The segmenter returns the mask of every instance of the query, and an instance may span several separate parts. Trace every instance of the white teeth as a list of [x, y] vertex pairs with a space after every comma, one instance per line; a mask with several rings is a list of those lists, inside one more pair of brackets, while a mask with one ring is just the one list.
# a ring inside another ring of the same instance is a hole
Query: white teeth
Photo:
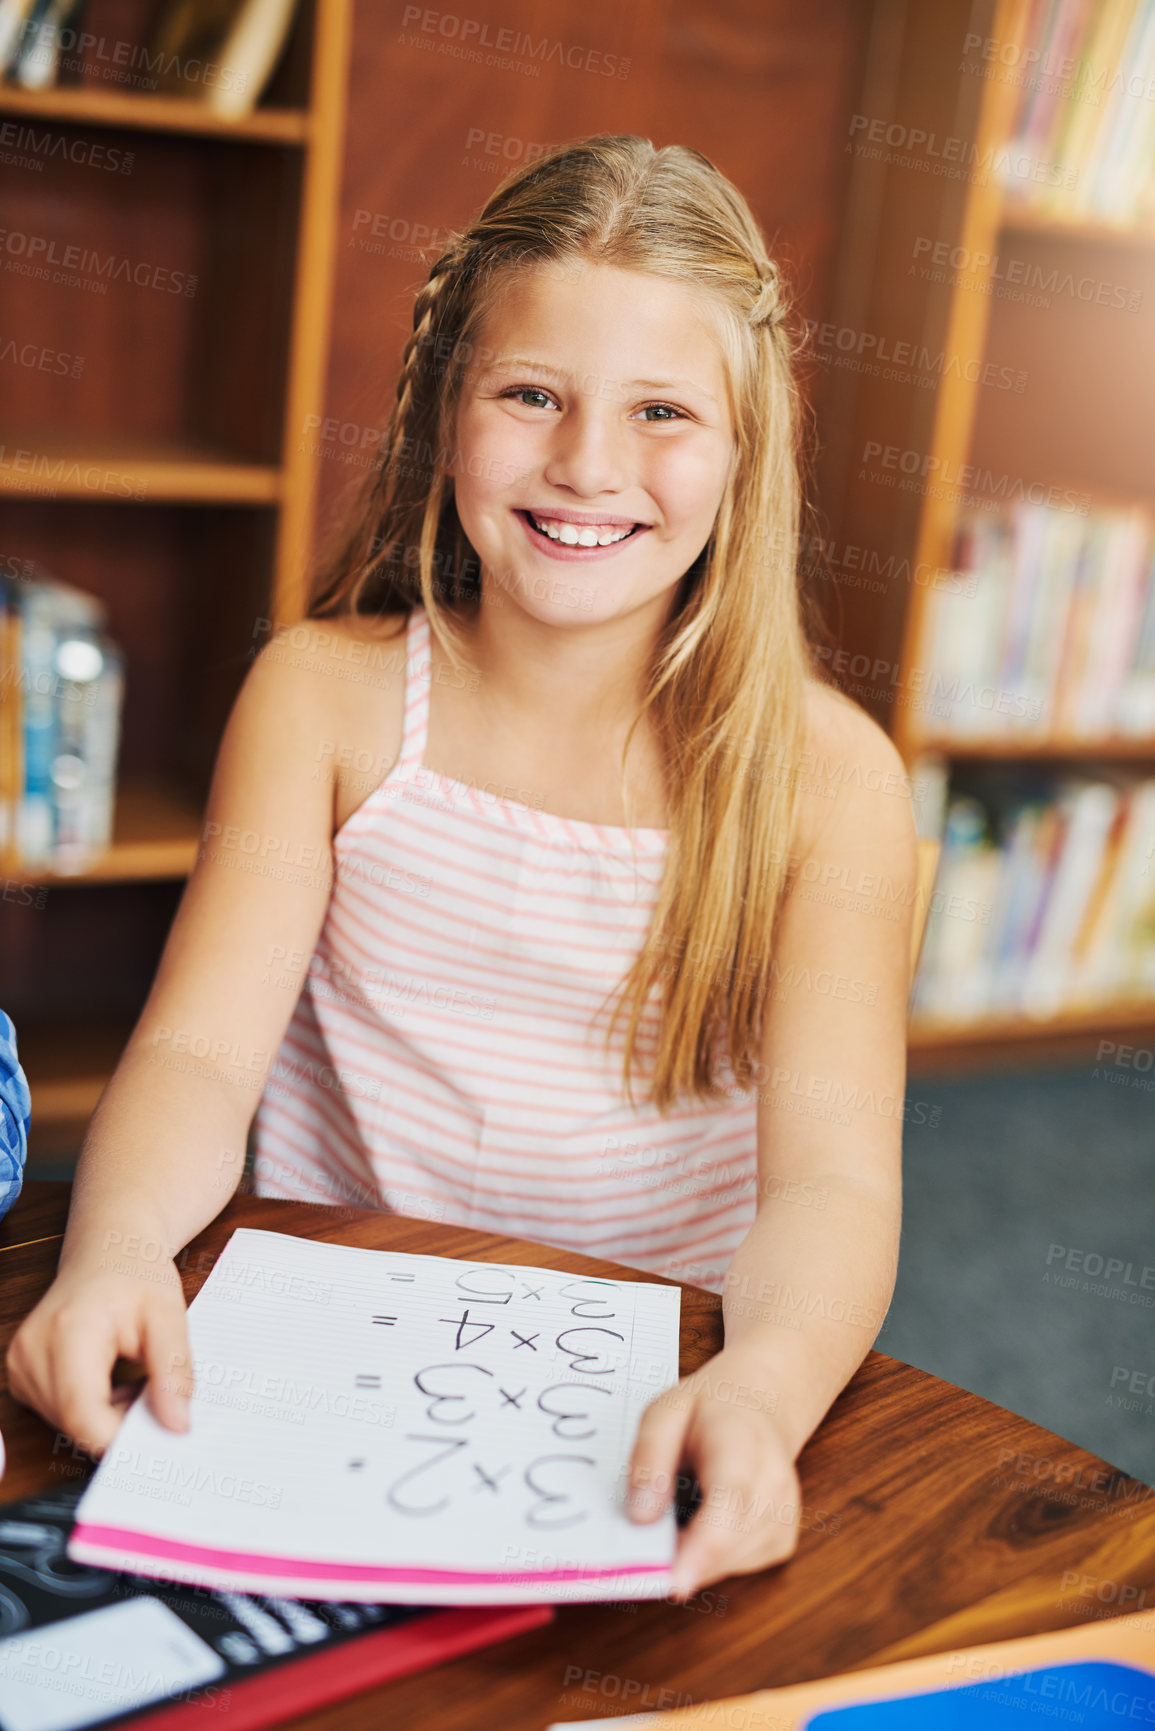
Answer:
[[566, 545], [577, 545], [588, 547], [609, 545], [621, 540], [631, 533], [631, 529], [607, 529], [600, 532], [591, 526], [579, 528], [575, 524], [553, 520], [541, 520], [533, 518], [531, 513], [531, 520], [538, 529], [552, 539]]

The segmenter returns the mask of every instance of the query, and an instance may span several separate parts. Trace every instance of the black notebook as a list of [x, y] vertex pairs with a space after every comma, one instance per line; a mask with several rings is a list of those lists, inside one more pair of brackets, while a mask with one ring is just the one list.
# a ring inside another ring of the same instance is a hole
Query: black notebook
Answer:
[[281, 1598], [209, 1589], [72, 1562], [65, 1549], [83, 1482], [0, 1505], [0, 1731], [78, 1731], [79, 1727], [130, 1724], [142, 1731], [160, 1725], [189, 1731], [201, 1721], [219, 1731], [254, 1731], [369, 1687], [545, 1623], [553, 1614], [549, 1606], [453, 1609]]

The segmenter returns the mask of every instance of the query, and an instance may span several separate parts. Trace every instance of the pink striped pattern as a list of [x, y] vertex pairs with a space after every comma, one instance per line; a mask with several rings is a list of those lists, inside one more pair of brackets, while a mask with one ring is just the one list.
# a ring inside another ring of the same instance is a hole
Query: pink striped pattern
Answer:
[[[423, 767], [430, 689], [429, 623], [417, 608], [408, 624], [405, 718], [401, 753], [391, 772], [334, 837], [335, 885], [315, 954], [257, 1114], [255, 1178], [258, 1194], [375, 1207], [563, 1246], [718, 1290], [730, 1257], [755, 1215], [756, 1122], [754, 1094], [734, 1088], [726, 1101], [684, 1106], [664, 1120], [643, 1099], [632, 1109], [622, 1093], [620, 1047], [604, 1051], [604, 1019], [590, 1025], [645, 940], [666, 856], [666, 831], [616, 828], [562, 818], [443, 777]], [[643, 1051], [653, 1049], [658, 1009], [653, 1005], [643, 1031]]]

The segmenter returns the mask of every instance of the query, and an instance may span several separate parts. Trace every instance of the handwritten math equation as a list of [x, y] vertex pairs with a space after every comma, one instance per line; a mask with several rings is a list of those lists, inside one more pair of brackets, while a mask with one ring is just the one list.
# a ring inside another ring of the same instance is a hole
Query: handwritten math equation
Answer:
[[[465, 1267], [452, 1281], [451, 1302], [436, 1302], [410, 1332], [403, 1303], [371, 1313], [366, 1329], [380, 1332], [379, 1368], [354, 1373], [357, 1390], [384, 1390], [399, 1403], [399, 1427], [394, 1437], [383, 1497], [390, 1510], [416, 1521], [454, 1516], [471, 1521], [487, 1513], [540, 1532], [577, 1528], [605, 1505], [623, 1447], [632, 1445], [638, 1394], [630, 1386], [634, 1304], [618, 1283], [574, 1276], [558, 1284], [538, 1270], [479, 1264]], [[419, 1278], [412, 1272], [385, 1270], [383, 1283], [401, 1297]], [[360, 1452], [347, 1459], [350, 1473], [365, 1473], [372, 1463]], [[409, 1331], [414, 1352], [389, 1351]]]

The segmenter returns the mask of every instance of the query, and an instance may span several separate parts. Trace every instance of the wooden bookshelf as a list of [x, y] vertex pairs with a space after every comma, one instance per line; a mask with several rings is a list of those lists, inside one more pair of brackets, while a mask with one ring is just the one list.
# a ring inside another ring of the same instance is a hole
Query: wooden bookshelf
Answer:
[[12, 433], [5, 429], [0, 444], [0, 497], [23, 496], [84, 500], [99, 496], [164, 503], [279, 504], [283, 491], [283, 474], [279, 465], [254, 463], [176, 440], [152, 444], [103, 438], [79, 443], [59, 436], [48, 440], [33, 433]]
[[74, 1155], [99, 1098], [119, 1060], [132, 1030], [129, 1019], [115, 1016], [101, 1019], [62, 1019], [39, 1024], [34, 1020], [25, 1020], [18, 1031], [21, 1059], [29, 1080], [33, 1130], [29, 1161], [31, 1176], [38, 1164]]
[[128, 776], [118, 781], [111, 847], [80, 871], [65, 874], [55, 871], [35, 871], [16, 865], [11, 875], [16, 882], [49, 886], [183, 878], [192, 868], [199, 844], [201, 808], [179, 784]]
[[1059, 236], [1074, 243], [1102, 244], [1122, 247], [1142, 252], [1155, 250], [1155, 230], [1091, 221], [1075, 221], [1038, 212], [1018, 201], [1007, 201], [1003, 204], [1000, 220], [1000, 231], [1009, 234], [1041, 233]]
[[1122, 1001], [1083, 1011], [1068, 1011], [1048, 1019], [986, 1016], [966, 1021], [920, 1018], [913, 1021], [907, 1037], [911, 1077], [943, 1069], [998, 1068], [1017, 1065], [1024, 1060], [1093, 1059], [1098, 1042], [1105, 1039], [1149, 1047], [1155, 1036], [1155, 999]]
[[[1155, 233], [1101, 222], [1045, 215], [1002, 187], [995, 173], [945, 178], [938, 189], [908, 167], [878, 168], [865, 159], [853, 167], [842, 270], [848, 282], [834, 324], [923, 343], [931, 354], [1029, 368], [1029, 389], [1012, 403], [958, 367], [943, 372], [932, 392], [832, 370], [827, 417], [848, 429], [831, 440], [823, 488], [835, 506], [842, 543], [889, 553], [921, 573], [952, 570], [966, 488], [946, 482], [969, 464], [1086, 491], [1096, 507], [1155, 501], [1152, 432], [1139, 401], [1155, 279]], [[836, 627], [844, 645], [862, 653], [862, 663], [898, 670], [888, 689], [847, 678], [846, 690], [875, 711], [912, 770], [926, 752], [954, 765], [1155, 765], [1155, 737], [1050, 735], [1028, 725], [997, 737], [956, 735], [919, 710], [908, 695], [924, 688], [926, 627], [938, 594], [929, 583], [906, 579], [876, 603], [846, 583]], [[966, 140], [979, 162], [1011, 140], [1021, 89], [994, 76], [975, 76], [958, 58], [966, 33], [1018, 44], [1028, 39], [1031, 0], [985, 0], [972, 7], [948, 1], [895, 27], [893, 10], [877, 5], [873, 55], [860, 113]], [[990, 1016], [958, 1022], [914, 1016], [908, 1041], [918, 1068], [964, 1057], [1004, 1060], [1086, 1049], [1099, 1032], [1155, 1033], [1155, 1003], [1130, 999], [1036, 1021], [1028, 1016]], [[1090, 363], [1077, 347], [1079, 308], [1019, 309], [999, 278], [1011, 253], [1143, 287], [1141, 314], [1101, 339]], [[869, 444], [915, 453], [931, 480], [924, 486], [865, 470]], [[919, 273], [913, 236], [925, 251], [945, 242], [952, 269]]]
[[[132, 159], [130, 173], [110, 175], [66, 166], [8, 178], [0, 200], [0, 225], [162, 268], [188, 285], [182, 294], [111, 281], [87, 289], [27, 273], [6, 277], [6, 333], [84, 357], [73, 384], [9, 369], [0, 417], [0, 552], [99, 596], [126, 657], [126, 702], [112, 846], [80, 873], [38, 872], [3, 861], [8, 905], [0, 904], [0, 945], [9, 954], [4, 1001], [17, 1020], [35, 1113], [29, 1161], [75, 1147], [130, 1028], [121, 992], [106, 1014], [93, 1002], [92, 969], [78, 958], [85, 1007], [74, 1011], [58, 959], [67, 949], [53, 927], [84, 935], [102, 915], [79, 898], [104, 898], [135, 959], [132, 978], [145, 978], [161, 914], [195, 861], [204, 797], [221, 725], [259, 640], [303, 608], [317, 492], [317, 446], [303, 434], [324, 401], [353, 0], [300, 0], [288, 43], [260, 106], [241, 118], [220, 117], [195, 99], [79, 84], [32, 92], [0, 85], [0, 119], [70, 135], [96, 128]], [[91, 0], [93, 30], [110, 0]]]
[[959, 1041], [1000, 1042], [1010, 1037], [1033, 1036], [1042, 1039], [1054, 1035], [1110, 1033], [1155, 1027], [1155, 999], [1118, 1000], [1104, 1005], [1064, 1011], [1044, 1019], [1015, 1015], [987, 1015], [965, 1020], [923, 1016], [912, 1025], [910, 1040], [911, 1047], [921, 1050]]
[[308, 141], [313, 113], [303, 108], [260, 108], [240, 118], [219, 115], [191, 98], [110, 91], [97, 88], [63, 86], [42, 91], [26, 91], [12, 85], [0, 84], [0, 114], [46, 123], [93, 126], [154, 132], [172, 132], [245, 142], [300, 146]]
[[1114, 735], [1086, 738], [1079, 736], [1050, 735], [1039, 739], [1022, 738], [965, 740], [955, 735], [936, 736], [928, 733], [917, 735], [917, 753], [934, 752], [958, 761], [1027, 762], [1079, 761], [1084, 762], [1150, 762], [1155, 760], [1155, 738]]

